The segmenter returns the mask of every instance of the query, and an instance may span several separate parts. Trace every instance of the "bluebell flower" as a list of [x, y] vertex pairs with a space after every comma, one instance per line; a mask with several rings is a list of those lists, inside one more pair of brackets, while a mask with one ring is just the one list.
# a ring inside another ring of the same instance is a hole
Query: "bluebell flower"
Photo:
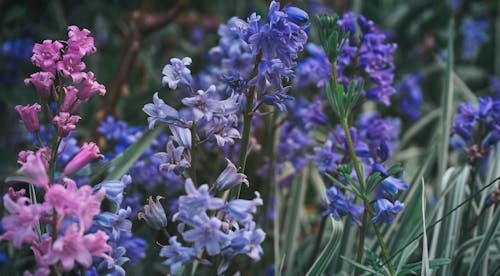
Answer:
[[165, 65], [161, 73], [165, 76], [162, 79], [162, 85], [168, 85], [170, 89], [177, 89], [177, 86], [181, 85], [182, 86], [190, 86], [192, 81], [191, 71], [185, 65], [190, 65], [192, 62], [191, 58], [185, 57], [181, 60], [177, 58], [173, 58], [170, 60], [171, 64]]
[[209, 218], [204, 212], [198, 216], [196, 216], [191, 220], [195, 223], [191, 226], [195, 227], [182, 233], [182, 237], [189, 242], [194, 242], [196, 248], [205, 248], [208, 254], [212, 256], [219, 254], [221, 251], [221, 249], [229, 243], [229, 239], [228, 235], [221, 231], [222, 222], [218, 218], [214, 217]]
[[332, 75], [332, 67], [325, 52], [323, 48], [312, 43], [308, 43], [306, 47], [307, 52], [312, 56], [305, 59], [297, 65], [296, 71], [296, 75], [293, 81], [293, 86], [297, 88], [303, 88], [311, 85], [315, 86], [319, 88], [324, 87], [330, 79]]
[[493, 98], [497, 100], [500, 100], [500, 78], [496, 77], [491, 77], [489, 81], [489, 85], [491, 90], [492, 90]]
[[328, 139], [322, 147], [318, 147], [314, 148], [314, 154], [311, 158], [312, 162], [317, 166], [320, 173], [332, 173], [336, 170], [338, 165], [342, 159], [342, 157], [335, 148], [332, 140]]
[[227, 143], [233, 145], [235, 139], [241, 139], [241, 135], [239, 131], [234, 127], [237, 123], [237, 119], [233, 115], [228, 117], [223, 117], [215, 118], [212, 122], [211, 126], [216, 142], [219, 147], [223, 147]]
[[233, 256], [237, 254], [246, 254], [255, 261], [259, 261], [264, 252], [260, 244], [265, 240], [265, 234], [261, 228], [257, 229], [254, 222], [247, 224], [247, 227], [230, 232], [230, 243], [228, 247], [224, 249], [223, 255]]
[[101, 212], [95, 219], [97, 223], [104, 227], [112, 229], [112, 235], [113, 239], [117, 239], [121, 232], [131, 232], [132, 222], [128, 219], [131, 213], [131, 208], [127, 206], [127, 209], [119, 209], [116, 213], [106, 212]]
[[179, 127], [171, 125], [173, 126], [169, 126], [173, 136], [173, 140], [177, 142], [177, 144], [187, 149], [191, 149], [192, 144], [192, 140], [191, 129]]
[[287, 15], [287, 19], [297, 24], [298, 25], [302, 25], [306, 24], [309, 20], [309, 17], [307, 13], [303, 10], [299, 8], [291, 6], [289, 6], [283, 8], [283, 12]]
[[203, 213], [207, 210], [218, 210], [224, 206], [224, 200], [215, 197], [210, 194], [208, 185], [204, 184], [197, 189], [195, 187], [191, 179], [187, 179], [185, 182], [185, 187], [187, 195], [179, 197], [179, 212], [174, 215], [173, 218], [175, 220], [183, 220], [186, 222], [193, 224], [192, 219], [196, 216], [198, 216]]
[[145, 220], [150, 227], [156, 230], [159, 230], [167, 226], [167, 218], [163, 207], [160, 201], [163, 197], [157, 195], [156, 202], [153, 202], [152, 197], [149, 197], [147, 205], [144, 205], [144, 212], [138, 213], [138, 218]]
[[189, 152], [185, 151], [184, 147], [180, 146], [176, 147], [174, 146], [172, 141], [169, 141], [166, 146], [166, 152], [159, 152], [154, 155], [161, 161], [160, 169], [166, 168], [170, 172], [174, 172], [177, 174], [182, 174], [182, 172], [191, 167], [191, 158]]
[[393, 222], [395, 214], [399, 213], [403, 210], [404, 206], [400, 201], [396, 201], [393, 203], [386, 199], [382, 198], [383, 199], [378, 199], [375, 204], [375, 209], [376, 215], [372, 219], [373, 222], [377, 224], [385, 223], [389, 224]]
[[220, 192], [230, 189], [235, 186], [239, 184], [244, 184], [249, 185], [246, 175], [242, 173], [238, 173], [238, 170], [234, 164], [230, 160], [226, 158], [227, 165], [226, 167], [217, 178], [214, 184], [215, 189]]
[[278, 89], [282, 88], [282, 78], [286, 78], [288, 79], [292, 77], [293, 71], [285, 64], [279, 59], [274, 59], [267, 61], [265, 60], [260, 62], [258, 66], [258, 70], [257, 74], [254, 78], [249, 81], [249, 85], [257, 87], [259, 91], [263, 92], [269, 89]]
[[409, 186], [401, 179], [391, 176], [390, 176], [382, 180], [382, 181], [377, 187], [377, 195], [380, 197], [385, 197], [391, 199], [393, 199], [397, 192], [404, 190], [407, 190]]
[[129, 175], [125, 175], [119, 180], [111, 180], [105, 181], [99, 184], [94, 187], [94, 192], [104, 187], [106, 192], [105, 195], [106, 198], [114, 203], [116, 209], [119, 209], [123, 200], [124, 189], [132, 183], [132, 179]]
[[266, 94], [267, 95], [262, 96], [262, 102], [267, 105], [271, 105], [276, 107], [280, 112], [286, 112], [287, 108], [285, 103], [288, 101], [293, 101], [294, 99], [293, 97], [286, 94], [289, 91], [291, 87], [285, 87], [274, 92]]
[[186, 127], [190, 127], [190, 122], [184, 122], [179, 116], [179, 112], [170, 106], [166, 104], [163, 100], [158, 97], [158, 92], [156, 92], [153, 97], [153, 104], [147, 104], [143, 107], [143, 111], [148, 115], [148, 120], [149, 128], [152, 130], [157, 123], [169, 125], [178, 125]]
[[193, 97], [187, 97], [182, 99], [182, 103], [187, 106], [191, 108], [195, 121], [205, 118], [208, 120], [211, 120], [213, 116], [226, 116], [234, 113], [239, 110], [239, 105], [237, 101], [237, 97], [233, 95], [224, 100], [218, 100], [216, 94], [216, 87], [212, 84], [206, 91], [200, 90], [197, 91], [197, 95]]
[[253, 200], [235, 199], [228, 202], [225, 207], [225, 210], [230, 217], [234, 219], [243, 224], [251, 222], [253, 220], [253, 216], [257, 210], [257, 206], [263, 205], [263, 202], [258, 192], [255, 192], [256, 196]]
[[354, 199], [354, 195], [345, 195], [340, 189], [335, 186], [331, 186], [327, 191], [327, 199], [323, 199], [323, 203], [326, 209], [323, 213], [323, 217], [324, 216], [331, 214], [334, 219], [338, 221], [344, 216], [347, 216], [352, 219], [352, 221], [359, 225], [361, 225], [360, 217], [364, 214], [364, 206], [356, 205], [353, 203]]
[[126, 255], [130, 260], [130, 266], [134, 266], [146, 257], [146, 249], [148, 245], [146, 241], [142, 238], [134, 237], [131, 232], [122, 232], [119, 239], [117, 243], [122, 247], [126, 249]]
[[470, 18], [466, 18], [463, 22], [460, 29], [463, 37], [462, 56], [465, 60], [470, 60], [474, 59], [477, 55], [482, 44], [486, 43], [489, 39], [487, 32], [489, 25], [486, 19], [480, 19], [474, 20]]
[[160, 257], [165, 257], [168, 259], [161, 264], [163, 264], [170, 267], [170, 272], [172, 275], [176, 275], [179, 269], [182, 265], [190, 263], [195, 260], [197, 255], [197, 251], [193, 248], [189, 247], [185, 247], [177, 241], [177, 237], [175, 235], [169, 239], [169, 245], [163, 246], [160, 252]]

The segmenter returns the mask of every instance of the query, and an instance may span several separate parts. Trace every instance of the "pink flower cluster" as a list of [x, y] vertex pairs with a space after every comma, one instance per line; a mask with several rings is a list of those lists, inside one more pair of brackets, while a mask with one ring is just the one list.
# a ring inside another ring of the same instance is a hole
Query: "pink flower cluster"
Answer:
[[[0, 241], [6, 240], [11, 242], [16, 249], [28, 245], [33, 252], [38, 268], [36, 275], [56, 274], [61, 271], [72, 271], [75, 267], [75, 262], [86, 268], [92, 266], [92, 257], [103, 258], [112, 266], [114, 261], [109, 255], [113, 249], [107, 243], [109, 238], [106, 232], [91, 230], [95, 217], [100, 213], [101, 202], [105, 195], [105, 189], [94, 190], [88, 185], [77, 186], [69, 177], [91, 162], [102, 156], [96, 144], [91, 142], [83, 144], [80, 151], [66, 164], [61, 172], [55, 171], [61, 141], [72, 133], [81, 117], [74, 114], [81, 102], [86, 102], [95, 94], [105, 95], [105, 87], [97, 82], [92, 72], [83, 72], [86, 66], [82, 58], [96, 51], [93, 38], [89, 36], [90, 31], [86, 29], [81, 30], [75, 26], [69, 26], [67, 42], [46, 40], [34, 46], [31, 62], [42, 70], [25, 80], [26, 85], [32, 83], [44, 105], [57, 104], [56, 113], [46, 108], [46, 123], [52, 125], [57, 131], [49, 145], [44, 145], [40, 138], [34, 150], [21, 151], [18, 155], [18, 162], [21, 166], [16, 175], [7, 178], [6, 182], [23, 182], [33, 186], [28, 197], [25, 189], [15, 190], [10, 186], [8, 193], [3, 196], [3, 203], [9, 214], [1, 220], [6, 232], [0, 236]], [[42, 110], [41, 105], [37, 103], [31, 105], [15, 107], [27, 129], [39, 137], [40, 127], [39, 114]], [[32, 202], [31, 198], [36, 198], [36, 191], [41, 192], [43, 199], [41, 203]]]

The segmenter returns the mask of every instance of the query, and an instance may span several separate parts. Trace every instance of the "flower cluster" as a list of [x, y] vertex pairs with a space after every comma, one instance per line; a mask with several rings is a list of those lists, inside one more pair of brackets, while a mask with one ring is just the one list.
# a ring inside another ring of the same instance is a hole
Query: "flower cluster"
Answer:
[[452, 132], [453, 137], [451, 141], [453, 148], [464, 150], [467, 155], [467, 159], [469, 163], [473, 164], [486, 158], [491, 150], [496, 144], [500, 138], [500, 102], [499, 98], [483, 97], [479, 99], [479, 106], [475, 107], [470, 103], [461, 103], [458, 108], [458, 113], [455, 117]]
[[[193, 263], [205, 250], [209, 256], [221, 255], [226, 261], [239, 254], [244, 254], [255, 260], [259, 260], [263, 252], [261, 244], [265, 238], [265, 233], [260, 229], [256, 227], [253, 217], [258, 206], [263, 205], [258, 192], [256, 198], [252, 200], [235, 199], [225, 203], [223, 199], [216, 197], [211, 193], [208, 185], [204, 184], [196, 188], [191, 179], [187, 179], [185, 183], [186, 195], [180, 197], [178, 210], [173, 216], [173, 221], [178, 222], [179, 235], [170, 237], [169, 243], [161, 249], [160, 256], [167, 258], [163, 265], [169, 266], [172, 274], [176, 274], [181, 265]], [[151, 201], [145, 208], [145, 213], [140, 214], [153, 228], [160, 229], [166, 226], [167, 222], [163, 208], [157, 198], [156, 204]], [[233, 173], [224, 171], [217, 179], [230, 179], [229, 175], [236, 175]], [[224, 273], [224, 269], [217, 272]]]
[[367, 90], [364, 94], [367, 99], [388, 106], [390, 105], [390, 97], [397, 92], [393, 86], [394, 76], [394, 70], [393, 55], [397, 47], [396, 44], [388, 44], [386, 35], [375, 26], [373, 22], [360, 15], [356, 17], [351, 11], [344, 14], [338, 22], [338, 26], [349, 34], [348, 38], [339, 55], [337, 62], [338, 80], [347, 88], [351, 80], [355, 80], [358, 85], [362, 81], [364, 81], [364, 86]]
[[399, 112], [405, 116], [409, 119], [413, 121], [417, 120], [420, 116], [419, 108], [422, 106], [423, 102], [422, 93], [420, 85], [423, 77], [419, 74], [411, 74], [404, 77], [396, 87], [400, 98]]
[[[24, 82], [33, 84], [40, 98], [47, 107], [54, 103], [56, 109], [47, 108], [45, 117], [51, 126], [41, 126], [38, 114], [42, 111], [41, 105], [37, 103], [25, 106], [16, 106], [16, 110], [19, 114], [26, 128], [37, 140], [36, 149], [18, 152], [18, 163], [22, 166], [14, 176], [7, 178], [7, 182], [20, 182], [29, 184], [29, 199], [26, 194], [26, 189], [14, 190], [11, 186], [3, 198], [4, 206], [10, 214], [2, 219], [5, 232], [0, 239], [11, 241], [15, 248], [21, 248], [24, 244], [31, 248], [38, 266], [37, 275], [46, 275], [63, 271], [70, 271], [75, 268], [75, 262], [88, 269], [94, 260], [107, 260], [110, 265], [116, 263], [109, 255], [112, 249], [108, 244], [109, 236], [104, 231], [92, 229], [95, 217], [100, 213], [101, 202], [107, 191], [103, 188], [93, 189], [88, 185], [78, 186], [70, 177], [95, 159], [102, 157], [96, 144], [91, 142], [83, 144], [76, 153], [69, 154], [61, 149], [63, 143], [71, 143], [70, 137], [80, 118], [74, 113], [80, 103], [88, 101], [91, 96], [97, 93], [102, 95], [106, 92], [104, 86], [96, 82], [92, 72], [81, 72], [86, 67], [81, 58], [95, 52], [93, 38], [88, 36], [90, 32], [86, 29], [81, 30], [75, 26], [69, 26], [68, 40], [64, 42], [46, 40], [41, 44], [35, 44], [33, 50], [32, 63], [43, 70], [32, 75]], [[53, 135], [42, 140], [41, 133], [42, 129], [53, 129]], [[37, 204], [37, 191], [43, 193], [43, 202]]]

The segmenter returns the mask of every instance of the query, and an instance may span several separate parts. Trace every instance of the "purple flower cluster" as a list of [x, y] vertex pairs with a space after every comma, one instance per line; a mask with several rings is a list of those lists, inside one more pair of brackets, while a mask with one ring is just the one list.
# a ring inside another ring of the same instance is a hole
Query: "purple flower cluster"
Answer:
[[[255, 260], [259, 260], [263, 252], [261, 244], [265, 238], [265, 233], [260, 229], [256, 227], [253, 217], [258, 206], [263, 205], [258, 192], [256, 198], [252, 200], [235, 199], [225, 203], [223, 199], [214, 196], [211, 192], [208, 185], [204, 184], [196, 188], [191, 179], [187, 179], [185, 183], [186, 195], [179, 197], [178, 210], [173, 216], [173, 221], [178, 223], [179, 235], [170, 237], [169, 243], [161, 249], [160, 256], [167, 258], [163, 265], [170, 266], [170, 271], [174, 276], [182, 265], [189, 264], [195, 261], [205, 250], [209, 256], [221, 255], [228, 259], [240, 254], [244, 254]], [[149, 225], [156, 225], [159, 229], [167, 225], [164, 211], [157, 200], [155, 210], [141, 215], [150, 221]], [[233, 179], [226, 176], [231, 174], [237, 177], [235, 173], [223, 171], [218, 180], [222, 179]], [[235, 167], [229, 164], [228, 168]], [[225, 271], [218, 271], [219, 274]]]
[[[375, 207], [376, 215], [372, 220], [376, 223], [392, 223], [393, 214], [402, 211], [403, 204], [394, 199], [397, 192], [408, 189], [408, 185], [400, 179], [389, 175], [385, 162], [394, 151], [398, 144], [400, 124], [400, 120], [390, 118], [382, 119], [376, 114], [367, 114], [358, 119], [357, 126], [350, 129], [350, 134], [352, 138], [355, 153], [362, 163], [367, 182], [374, 174], [378, 174], [382, 179], [378, 184], [372, 195], [376, 201]], [[312, 162], [317, 166], [320, 173], [327, 174], [337, 177], [344, 183], [340, 185], [335, 184], [327, 190], [327, 199], [322, 200], [326, 210], [323, 215], [331, 214], [337, 221], [343, 216], [347, 216], [356, 224], [361, 225], [360, 217], [364, 214], [365, 206], [355, 204], [355, 195], [349, 193], [345, 188], [355, 184], [348, 181], [341, 173], [341, 166], [347, 165], [350, 161], [348, 147], [345, 134], [342, 128], [338, 126], [323, 146], [314, 148], [314, 154], [310, 157]], [[356, 174], [351, 170], [349, 177], [356, 179]], [[399, 208], [391, 209], [393, 205]], [[390, 206], [386, 204], [386, 202], [390, 202]]]
[[338, 22], [339, 27], [344, 29], [349, 35], [348, 41], [346, 42], [339, 55], [337, 62], [337, 69], [339, 82], [347, 88], [351, 80], [355, 80], [358, 85], [362, 80], [366, 89], [364, 94], [367, 99], [382, 104], [386, 106], [390, 105], [390, 97], [397, 92], [393, 86], [394, 76], [394, 70], [393, 55], [397, 47], [396, 44], [388, 43], [386, 35], [375, 26], [373, 22], [360, 15], [356, 17], [352, 11], [344, 14]]
[[467, 160], [472, 164], [478, 161], [486, 158], [491, 150], [497, 143], [500, 138], [500, 102], [499, 98], [483, 97], [479, 99], [479, 106], [477, 107], [469, 103], [463, 103], [459, 105], [457, 114], [455, 117], [452, 132], [453, 137], [451, 143], [454, 148], [464, 150], [467, 155]]

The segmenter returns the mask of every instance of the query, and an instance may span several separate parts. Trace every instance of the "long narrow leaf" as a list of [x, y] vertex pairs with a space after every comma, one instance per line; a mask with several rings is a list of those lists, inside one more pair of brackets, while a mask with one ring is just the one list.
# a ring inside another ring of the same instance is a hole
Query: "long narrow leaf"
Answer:
[[327, 243], [325, 247], [317, 259], [313, 264], [309, 270], [306, 275], [311, 276], [321, 275], [323, 272], [331, 262], [340, 244], [342, 236], [343, 226], [342, 222], [338, 222], [334, 220], [330, 217], [332, 225], [332, 229], [330, 234], [330, 238]]

